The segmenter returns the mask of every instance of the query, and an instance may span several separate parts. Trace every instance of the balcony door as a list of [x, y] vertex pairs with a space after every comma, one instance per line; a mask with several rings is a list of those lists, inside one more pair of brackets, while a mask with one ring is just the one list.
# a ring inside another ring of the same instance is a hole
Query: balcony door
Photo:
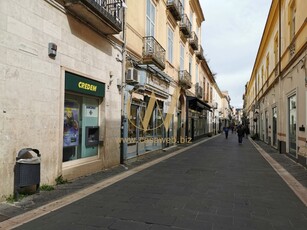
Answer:
[[180, 70], [184, 70], [184, 45], [183, 47], [182, 43], [180, 43]]
[[146, 36], [151, 36], [155, 37], [155, 20], [156, 16], [155, 11], [155, 7], [151, 0], [147, 0], [146, 5]]

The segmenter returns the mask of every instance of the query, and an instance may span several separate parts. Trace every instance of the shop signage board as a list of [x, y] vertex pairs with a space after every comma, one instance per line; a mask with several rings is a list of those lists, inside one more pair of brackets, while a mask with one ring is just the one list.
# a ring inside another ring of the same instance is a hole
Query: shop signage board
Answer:
[[65, 90], [67, 90], [84, 94], [100, 97], [104, 97], [105, 93], [105, 85], [104, 83], [93, 80], [68, 72], [66, 72], [65, 75]]

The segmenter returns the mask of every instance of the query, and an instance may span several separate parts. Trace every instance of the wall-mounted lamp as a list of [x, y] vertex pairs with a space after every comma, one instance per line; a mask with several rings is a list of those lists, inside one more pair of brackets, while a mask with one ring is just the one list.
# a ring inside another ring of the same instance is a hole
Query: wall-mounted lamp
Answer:
[[56, 57], [57, 53], [57, 45], [54, 43], [49, 43], [48, 46], [48, 55], [49, 57], [54, 59]]
[[117, 87], [120, 91], [122, 87], [121, 84], [120, 79], [117, 79]]
[[113, 81], [113, 75], [114, 75], [112, 71], [110, 71], [109, 74], [110, 79], [108, 84], [107, 87], [109, 89]]
[[303, 124], [300, 128], [299, 126], [299, 131], [305, 132], [305, 128]]

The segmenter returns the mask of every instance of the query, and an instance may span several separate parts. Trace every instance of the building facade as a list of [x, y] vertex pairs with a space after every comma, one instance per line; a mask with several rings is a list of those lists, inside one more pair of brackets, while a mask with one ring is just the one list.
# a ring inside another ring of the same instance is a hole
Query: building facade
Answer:
[[222, 91], [222, 105], [219, 112], [220, 112], [220, 117], [222, 125], [222, 127], [229, 127], [231, 124], [232, 111], [230, 103], [231, 98], [230, 97], [228, 91]]
[[41, 184], [55, 184], [55, 179], [61, 176], [67, 179], [72, 179], [118, 165], [120, 161], [120, 150], [119, 145], [121, 118], [121, 96], [115, 81], [121, 81], [122, 71], [122, 64], [118, 60], [122, 55], [122, 1], [110, 0], [104, 6], [101, 1], [72, 1], [34, 0], [25, 2], [15, 1], [1, 1], [0, 14], [1, 19], [0, 28], [0, 48], [2, 52], [0, 63], [1, 68], [0, 105], [1, 109], [0, 122], [0, 157], [1, 165], [0, 169], [1, 181], [0, 191], [1, 199], [13, 193], [14, 185], [14, 169], [17, 154], [22, 148], [37, 148], [41, 154]]
[[222, 104], [221, 94], [205, 59], [201, 43], [201, 23], [205, 20], [199, 1], [161, 0], [128, 1], [116, 0], [79, 0], [37, 0], [22, 2], [5, 0], [0, 2], [0, 48], [3, 52], [0, 61], [1, 74], [0, 79], [0, 104], [1, 108], [0, 119], [0, 175], [2, 180], [0, 190], [2, 200], [14, 192], [14, 169], [18, 152], [24, 148], [35, 148], [41, 152], [41, 184], [53, 185], [58, 177], [70, 180], [112, 167], [132, 158], [153, 151], [174, 145], [185, 143], [215, 132], [220, 125], [219, 108]]
[[209, 132], [208, 122], [210, 106], [203, 99], [203, 88], [205, 71], [202, 64], [205, 60], [201, 44], [201, 23], [205, 20], [199, 1], [161, 0], [150, 0], [138, 1], [126, 0], [128, 7], [125, 24], [126, 43], [125, 76], [126, 81], [123, 86], [123, 105], [122, 124], [123, 130], [122, 157], [123, 161], [130, 159], [151, 151], [182, 143], [203, 136]]
[[246, 86], [246, 91], [244, 95], [244, 112], [249, 121], [251, 131], [258, 136], [262, 140], [275, 148], [279, 149], [280, 153], [284, 153], [306, 166], [306, 100], [307, 96], [306, 92], [306, 55], [307, 39], [306, 14], [307, 2], [300, 0], [273, 0], [271, 6], [251, 76], [249, 81]]

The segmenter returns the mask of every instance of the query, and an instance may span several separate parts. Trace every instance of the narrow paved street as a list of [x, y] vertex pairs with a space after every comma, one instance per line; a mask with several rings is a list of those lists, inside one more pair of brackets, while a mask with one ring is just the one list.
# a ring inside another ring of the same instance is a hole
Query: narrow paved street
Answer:
[[307, 208], [260, 154], [248, 139], [244, 139], [242, 145], [237, 144], [237, 135], [230, 133], [227, 140], [221, 135], [129, 177], [72, 204], [57, 210], [21, 226], [16, 229], [66, 229], [87, 229], [129, 229], [133, 230], [142, 229], [160, 230], [169, 229], [242, 229], [246, 230], [253, 229], [266, 230], [284, 229], [291, 230], [306, 229], [307, 223]]

